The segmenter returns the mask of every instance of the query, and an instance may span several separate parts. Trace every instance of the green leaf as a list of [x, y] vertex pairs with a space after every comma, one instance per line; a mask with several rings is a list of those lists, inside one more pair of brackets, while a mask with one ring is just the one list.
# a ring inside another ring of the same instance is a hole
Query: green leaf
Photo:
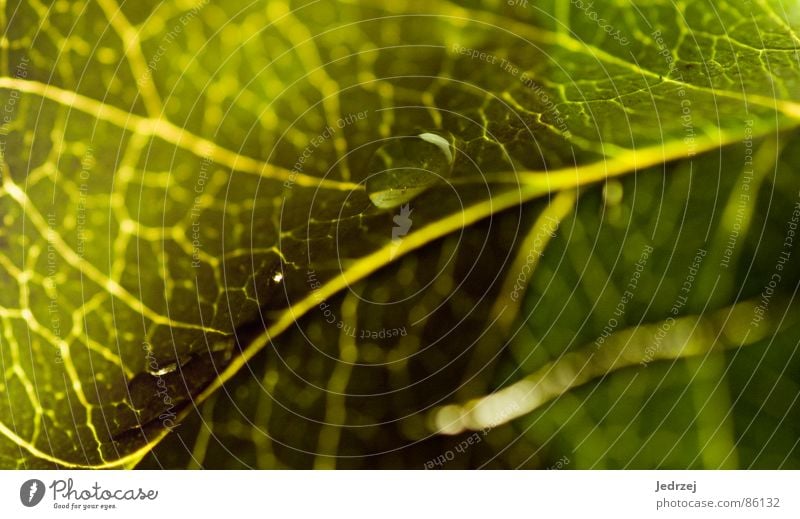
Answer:
[[[13, 0], [4, 5], [0, 49], [0, 104], [3, 108], [0, 255], [0, 360], [5, 375], [0, 384], [0, 467], [132, 467], [162, 440], [189, 442], [205, 465], [318, 466], [346, 465], [421, 466], [456, 439], [436, 426], [436, 414], [505, 386], [538, 367], [518, 350], [533, 347], [517, 333], [521, 323], [539, 326], [562, 307], [567, 322], [579, 322], [616, 304], [601, 258], [639, 250], [615, 235], [588, 249], [580, 240], [599, 224], [598, 200], [614, 201], [614, 190], [650, 197], [650, 211], [677, 210], [693, 195], [707, 202], [697, 224], [718, 230], [708, 250], [723, 253], [730, 212], [715, 209], [724, 175], [715, 170], [738, 160], [743, 138], [759, 142], [759, 201], [746, 216], [786, 221], [798, 189], [789, 172], [798, 159], [784, 143], [800, 121], [800, 75], [795, 50], [800, 14], [777, 1], [759, 2], [750, 13], [702, 2], [681, 13], [672, 5], [623, 6], [601, 1], [595, 8], [616, 24], [620, 37], [603, 37], [596, 22], [577, 6], [427, 2], [123, 2], [104, 0], [46, 5]], [[525, 314], [540, 286], [537, 265], [523, 307], [516, 281], [532, 247], [550, 241], [585, 259], [591, 271], [582, 304], [573, 303], [559, 258], [544, 248], [554, 286], [541, 314]], [[740, 269], [718, 288], [710, 281], [708, 309], [737, 308], [745, 292], [755, 298], [775, 261], [769, 254], [757, 274]], [[396, 149], [394, 142], [427, 134], [438, 135], [453, 145], [453, 161]], [[206, 401], [203, 413], [226, 430], [214, 456], [205, 458], [212, 429], [179, 425]], [[543, 342], [555, 355], [592, 339], [595, 329], [567, 330]], [[640, 291], [657, 301], [644, 319], [656, 323], [673, 302], [651, 283]], [[679, 227], [654, 224], [665, 237], [688, 247]], [[555, 232], [550, 223], [568, 222], [578, 237]], [[683, 275], [671, 262], [660, 275], [675, 282]], [[529, 457], [515, 448], [504, 462], [512, 466]], [[782, 246], [781, 223], [765, 243]], [[668, 191], [656, 182], [683, 171]], [[474, 453], [493, 458], [488, 440]], [[797, 281], [788, 275], [780, 290], [791, 292]], [[405, 172], [379, 176], [398, 163]], [[214, 408], [221, 397], [238, 405]], [[491, 442], [510, 440], [498, 429]]]
[[[225, 386], [224, 401], [209, 401], [188, 425], [154, 451], [144, 466], [273, 467], [423, 467], [489, 426], [492, 432], [444, 467], [553, 467], [566, 456], [570, 468], [792, 467], [798, 462], [793, 450], [798, 411], [796, 383], [798, 308], [793, 296], [799, 282], [795, 258], [783, 267], [780, 289], [763, 307], [767, 312], [753, 325], [783, 247], [784, 234], [797, 206], [800, 181], [789, 173], [797, 158], [797, 136], [783, 143], [780, 161], [773, 138], [752, 143], [764, 166], [781, 165], [745, 204], [754, 214], [727, 254], [731, 227], [720, 206], [741, 207], [742, 175], [724, 175], [715, 190], [694, 189], [697, 169], [716, 173], [722, 164], [737, 164], [746, 174], [746, 144], [669, 166], [664, 176], [653, 170], [581, 194], [565, 191], [549, 201], [528, 205], [524, 219], [528, 235], [512, 244], [519, 215], [505, 212], [490, 223], [473, 227], [468, 236], [440, 241], [384, 270], [331, 302], [337, 322], [329, 324], [322, 308], [315, 309]], [[361, 331], [407, 326], [407, 337], [361, 338]], [[357, 346], [359, 366], [341, 355], [350, 342]], [[480, 253], [450, 262], [455, 250], [462, 248]], [[376, 301], [396, 301], [389, 315]], [[445, 283], [450, 287], [441, 291], [423, 287]], [[517, 293], [517, 286], [531, 281], [528, 292]], [[490, 235], [495, 248], [480, 249]], [[623, 192], [618, 201], [608, 193], [614, 189]], [[326, 443], [331, 436], [339, 437], [334, 447]], [[499, 279], [484, 273], [503, 272]]]

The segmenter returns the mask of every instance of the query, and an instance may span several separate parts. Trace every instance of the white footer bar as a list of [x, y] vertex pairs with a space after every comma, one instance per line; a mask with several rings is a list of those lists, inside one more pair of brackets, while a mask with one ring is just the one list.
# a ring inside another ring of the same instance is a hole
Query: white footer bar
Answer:
[[5, 517], [35, 517], [50, 516], [126, 518], [158, 517], [244, 517], [255, 512], [264, 517], [387, 518], [431, 517], [482, 518], [521, 517], [591, 517], [640, 518], [645, 517], [800, 518], [800, 471], [565, 471], [335, 471], [128, 471], [95, 472], [83, 471], [0, 471], [0, 516]]

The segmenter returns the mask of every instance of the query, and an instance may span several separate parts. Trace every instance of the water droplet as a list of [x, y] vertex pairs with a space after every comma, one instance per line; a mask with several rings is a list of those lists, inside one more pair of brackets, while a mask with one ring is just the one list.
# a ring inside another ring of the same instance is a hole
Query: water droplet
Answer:
[[372, 202], [376, 207], [384, 209], [401, 206], [422, 193], [437, 183], [445, 180], [450, 176], [455, 158], [452, 137], [432, 132], [426, 132], [421, 134], [391, 139], [376, 151], [369, 164], [369, 175], [366, 181], [366, 192]]

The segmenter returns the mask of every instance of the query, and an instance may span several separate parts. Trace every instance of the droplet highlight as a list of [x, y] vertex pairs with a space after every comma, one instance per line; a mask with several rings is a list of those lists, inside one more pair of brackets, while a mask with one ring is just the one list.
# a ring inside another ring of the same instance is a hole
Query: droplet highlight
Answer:
[[368, 167], [368, 176], [366, 182], [366, 193], [375, 206], [382, 209], [389, 209], [401, 206], [424, 192], [434, 185], [450, 177], [455, 159], [453, 140], [450, 136], [432, 132], [425, 132], [420, 134], [392, 139], [378, 149], [373, 156]]

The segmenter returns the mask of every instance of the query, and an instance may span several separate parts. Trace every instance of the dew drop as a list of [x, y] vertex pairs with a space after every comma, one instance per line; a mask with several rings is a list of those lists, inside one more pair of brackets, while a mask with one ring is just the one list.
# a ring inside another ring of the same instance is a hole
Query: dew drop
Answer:
[[372, 202], [376, 207], [384, 209], [401, 206], [422, 193], [437, 183], [447, 179], [451, 174], [455, 157], [453, 153], [453, 141], [451, 137], [431, 132], [426, 132], [421, 134], [391, 139], [377, 150], [369, 163], [366, 184], [366, 192]]

